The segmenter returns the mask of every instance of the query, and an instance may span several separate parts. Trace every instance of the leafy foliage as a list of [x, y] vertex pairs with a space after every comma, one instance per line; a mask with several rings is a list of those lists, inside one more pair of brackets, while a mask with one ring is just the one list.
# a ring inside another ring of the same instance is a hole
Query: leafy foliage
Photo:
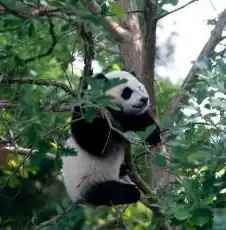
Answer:
[[[217, 230], [224, 229], [226, 204], [225, 195], [226, 180], [225, 127], [226, 88], [225, 84], [226, 68], [226, 61], [224, 57], [215, 54], [214, 58], [206, 60], [207, 67], [200, 75], [198, 81], [190, 93], [190, 100], [175, 117], [164, 117], [165, 112], [172, 98], [177, 92], [178, 87], [166, 80], [158, 79], [155, 88], [158, 108], [157, 113], [161, 121], [161, 126], [168, 129], [167, 146], [172, 154], [169, 160], [161, 151], [152, 157], [152, 162], [172, 173], [177, 180], [170, 184], [163, 193], [153, 191], [168, 221], [182, 229], [210, 229]], [[62, 144], [69, 134], [70, 112], [71, 105], [83, 102], [62, 89], [50, 84], [45, 85], [27, 84], [0, 84], [0, 157], [3, 147], [12, 147], [8, 167], [0, 169], [0, 229], [31, 229], [47, 220], [63, 213], [70, 203], [59, 176], [61, 169], [61, 155], [76, 155], [75, 151], [63, 148]], [[0, 25], [0, 43], [1, 47], [0, 58], [0, 71], [4, 80], [15, 78], [38, 80], [50, 79], [65, 85], [77, 93], [79, 88], [80, 73], [72, 63], [83, 53], [83, 43], [80, 36], [80, 23], [85, 20], [93, 34], [97, 48], [99, 43], [103, 43], [109, 47], [115, 47], [115, 39], [101, 26], [101, 18], [90, 14], [86, 8], [87, 1], [67, 1], [52, 0], [40, 1], [41, 9], [46, 9], [43, 15], [33, 17], [29, 15], [37, 4], [36, 0], [26, 1], [7, 0], [3, 1], [11, 11], [2, 11]], [[118, 229], [153, 229], [157, 220], [153, 217], [150, 209], [140, 202], [138, 204], [120, 208], [100, 208], [94, 211], [82, 208], [77, 208], [64, 215], [62, 219], [51, 226], [46, 226], [41, 229], [91, 229], [95, 226], [117, 220]], [[145, 137], [153, 131], [154, 127], [150, 126], [145, 132], [127, 134], [133, 143], [134, 158], [138, 171], [144, 179], [147, 174], [146, 160], [147, 152], [151, 151], [144, 141]], [[85, 102], [90, 105], [87, 109], [86, 117], [89, 121], [94, 117], [96, 108], [101, 108], [110, 105], [110, 98], [104, 97], [102, 81], [96, 82], [90, 79], [91, 90], [85, 92]], [[95, 55], [104, 70], [119, 69], [124, 65], [118, 54], [111, 55], [106, 49], [97, 49]], [[115, 1], [100, 0], [103, 15], [111, 15], [116, 21], [125, 17], [125, 10]], [[158, 1], [157, 18], [168, 12], [164, 8], [165, 4], [177, 5], [178, 1], [172, 0]], [[110, 87], [121, 82], [117, 80], [104, 87]], [[14, 10], [24, 13], [17, 15]], [[144, 1], [137, 1], [141, 6]]]

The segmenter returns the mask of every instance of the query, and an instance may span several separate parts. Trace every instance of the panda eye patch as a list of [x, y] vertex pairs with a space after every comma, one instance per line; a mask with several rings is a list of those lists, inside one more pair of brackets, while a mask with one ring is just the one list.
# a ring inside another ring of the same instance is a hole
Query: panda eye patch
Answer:
[[128, 100], [131, 96], [133, 92], [133, 90], [128, 87], [125, 87], [122, 92], [121, 97], [126, 100]]

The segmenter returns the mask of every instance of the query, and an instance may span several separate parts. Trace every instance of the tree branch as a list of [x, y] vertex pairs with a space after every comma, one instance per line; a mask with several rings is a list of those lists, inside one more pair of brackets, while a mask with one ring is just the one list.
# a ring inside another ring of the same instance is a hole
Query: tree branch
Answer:
[[185, 4], [180, 7], [178, 7], [178, 8], [173, 10], [169, 12], [167, 12], [163, 14], [154, 20], [156, 20], [156, 22], [164, 17], [165, 17], [182, 9], [193, 3], [197, 1], [200, 1], [198, 0], [193, 0], [189, 1], [189, 2]]
[[82, 23], [80, 31], [80, 34], [83, 40], [84, 46], [84, 67], [83, 74], [85, 78], [93, 74], [92, 64], [92, 60], [93, 60], [95, 55], [94, 50], [94, 43], [91, 31], [89, 30], [88, 29], [86, 23]]
[[[118, 24], [117, 22], [113, 21], [111, 17], [107, 16], [101, 16], [103, 24], [110, 33], [122, 41], [128, 41], [132, 39], [131, 35], [129, 31]], [[94, 0], [88, 4], [88, 10], [95, 15], [100, 15], [101, 13], [101, 6]]]
[[0, 84], [6, 84], [4, 85], [15, 84], [33, 84], [40, 85], [48, 87], [50, 86], [54, 86], [58, 88], [60, 88], [69, 94], [74, 97], [77, 97], [77, 95], [75, 91], [66, 85], [62, 83], [53, 80], [45, 79], [25, 79], [16, 78], [12, 79], [4, 79], [0, 80]]
[[47, 51], [42, 54], [40, 54], [36, 56], [25, 59], [24, 62], [27, 63], [31, 62], [37, 59], [39, 59], [45, 57], [49, 55], [53, 52], [55, 45], [56, 47], [57, 41], [56, 35], [54, 29], [54, 25], [52, 21], [50, 20], [52, 19], [47, 20], [49, 21], [49, 33], [51, 37], [52, 41], [52, 43], [50, 47], [49, 47]]
[[180, 104], [184, 103], [188, 98], [188, 97], [185, 92], [191, 89], [195, 83], [198, 77], [198, 73], [200, 69], [198, 65], [196, 64], [202, 61], [204, 57], [210, 57], [214, 51], [214, 50], [218, 43], [222, 40], [222, 36], [221, 36], [226, 25], [226, 8], [221, 14], [213, 30], [212, 31], [210, 36], [207, 42], [200, 53], [196, 61], [191, 68], [187, 76], [183, 82], [180, 90], [178, 94], [174, 97], [169, 106], [167, 113], [169, 115], [173, 115], [178, 111]]
[[144, 53], [143, 70], [142, 74], [143, 78], [144, 85], [145, 85], [148, 91], [149, 96], [151, 100], [151, 106], [152, 106], [151, 110], [153, 114], [154, 117], [156, 113], [155, 93], [154, 90], [155, 63], [156, 43], [156, 23], [154, 19], [156, 12], [157, 8], [157, 4], [155, 0], [148, 0], [146, 2], [144, 14], [145, 22], [145, 30], [146, 32], [144, 40]]

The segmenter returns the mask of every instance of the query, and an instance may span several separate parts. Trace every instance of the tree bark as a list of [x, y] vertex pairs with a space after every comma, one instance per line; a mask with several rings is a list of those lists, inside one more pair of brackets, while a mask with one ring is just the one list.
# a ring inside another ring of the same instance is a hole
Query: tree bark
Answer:
[[138, 9], [137, 8], [136, 0], [130, 0], [132, 1], [124, 0], [118, 0], [118, 2], [124, 9], [128, 13], [125, 20], [121, 21], [120, 25], [124, 28], [126, 28], [130, 33], [130, 40], [123, 40], [119, 43], [119, 47], [125, 64], [125, 67], [129, 70], [135, 71], [138, 77], [142, 74], [143, 56], [143, 40], [138, 18], [137, 13], [131, 13]]

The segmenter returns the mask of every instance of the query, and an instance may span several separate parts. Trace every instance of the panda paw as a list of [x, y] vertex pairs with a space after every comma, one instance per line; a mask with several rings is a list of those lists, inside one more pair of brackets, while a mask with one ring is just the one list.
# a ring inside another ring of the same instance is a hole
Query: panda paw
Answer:
[[119, 174], [119, 178], [121, 178], [127, 175], [130, 171], [129, 167], [125, 164], [122, 164], [120, 168]]

